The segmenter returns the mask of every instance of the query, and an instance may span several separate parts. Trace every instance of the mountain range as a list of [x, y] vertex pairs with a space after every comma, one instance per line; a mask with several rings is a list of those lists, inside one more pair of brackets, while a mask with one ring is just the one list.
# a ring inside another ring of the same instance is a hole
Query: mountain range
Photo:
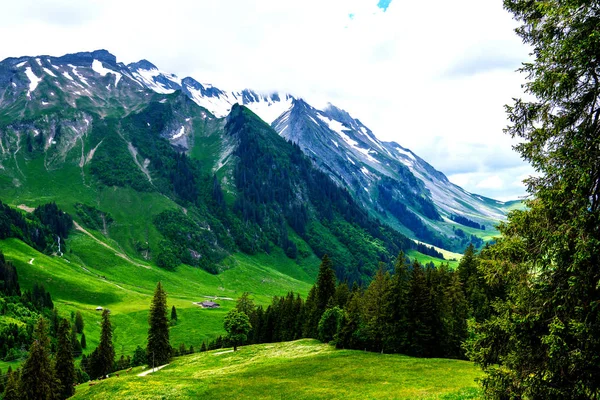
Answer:
[[[125, 65], [104, 49], [56, 57], [46, 56], [9, 58], [0, 62], [0, 199], [15, 205], [33, 206], [52, 200], [131, 256], [153, 261], [171, 270], [181, 262], [219, 272], [218, 264], [225, 254], [240, 251], [252, 254], [280, 249], [300, 264], [309, 256], [331, 254], [339, 277], [357, 281], [372, 275], [379, 261], [389, 261], [401, 250], [442, 257], [445, 251], [460, 252], [471, 242], [480, 247], [496, 233], [494, 226], [515, 205], [473, 194], [451, 183], [447, 177], [413, 152], [394, 142], [383, 142], [359, 120], [331, 104], [321, 110], [292, 95], [277, 93], [263, 94], [250, 90], [226, 91], [194, 79], [163, 72], [147, 60]], [[131, 209], [146, 208], [147, 218], [133, 218]]]

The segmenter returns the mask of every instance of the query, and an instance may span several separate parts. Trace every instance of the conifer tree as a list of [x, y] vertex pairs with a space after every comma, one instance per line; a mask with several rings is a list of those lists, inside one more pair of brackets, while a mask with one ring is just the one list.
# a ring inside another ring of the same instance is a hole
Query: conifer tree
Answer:
[[347, 281], [346, 281], [339, 283], [336, 288], [334, 299], [335, 299], [335, 304], [341, 308], [342, 309], [345, 307], [350, 295], [350, 289], [349, 289]]
[[175, 307], [173, 304], [171, 311], [171, 321], [177, 321], [177, 312]]
[[375, 351], [384, 351], [383, 345], [384, 334], [388, 318], [386, 314], [385, 301], [387, 299], [390, 287], [390, 277], [388, 273], [384, 273], [383, 264], [380, 264], [378, 271], [364, 294], [363, 301], [363, 315], [366, 326], [367, 333], [370, 339], [369, 348]]
[[75, 315], [75, 328], [74, 330], [78, 333], [83, 333], [84, 327], [84, 321], [81, 313], [79, 312], [81, 311], [77, 311]]
[[149, 315], [149, 325], [147, 351], [147, 360], [149, 364], [152, 363], [153, 367], [165, 364], [170, 360], [172, 350], [169, 339], [169, 326], [167, 318], [167, 296], [160, 282], [158, 282], [151, 305]]
[[317, 310], [318, 314], [317, 321], [321, 318], [321, 314], [326, 310], [329, 299], [335, 296], [336, 288], [336, 279], [331, 260], [326, 253], [322, 258], [316, 283], [316, 292]]
[[206, 344], [203, 340], [200, 351], [202, 352], [206, 352], [207, 350]]
[[434, 337], [432, 336], [433, 314], [433, 308], [431, 302], [431, 298], [423, 268], [416, 260], [413, 264], [410, 278], [409, 291], [409, 298], [407, 310], [408, 323], [407, 326], [407, 349], [409, 354], [415, 356], [430, 356]]
[[35, 329], [35, 336], [29, 351], [29, 355], [22, 368], [19, 387], [20, 396], [27, 399], [40, 399], [47, 400], [54, 399], [58, 391], [58, 385], [50, 357], [50, 342], [47, 334], [48, 326], [44, 318], [40, 316]]
[[384, 336], [384, 347], [391, 352], [396, 353], [403, 352], [407, 344], [407, 335], [408, 321], [407, 310], [409, 294], [409, 285], [410, 277], [409, 266], [406, 262], [404, 254], [401, 251], [396, 260], [394, 267], [394, 274], [391, 279], [390, 285], [390, 289], [384, 301], [386, 320]]
[[9, 366], [6, 379], [6, 384], [4, 390], [3, 400], [20, 400], [23, 398], [20, 391], [19, 382], [20, 378], [20, 374], [19, 370], [11, 371]]
[[82, 332], [81, 340], [80, 344], [82, 349], [86, 349], [87, 345], [85, 333]]
[[112, 372], [114, 363], [115, 353], [114, 347], [112, 341], [112, 335], [113, 335], [109, 312], [106, 308], [102, 314], [101, 333], [100, 342], [97, 348], [97, 360], [98, 372], [101, 376], [105, 376]]
[[82, 349], [79, 341], [77, 338], [77, 333], [76, 333], [74, 325], [73, 324], [72, 329], [68, 330], [70, 331], [70, 340], [72, 348], [73, 355], [76, 357], [80, 355], [82, 351]]
[[75, 371], [73, 355], [73, 347], [71, 341], [70, 323], [66, 319], [62, 319], [59, 323], [57, 342], [57, 350], [55, 364], [56, 377], [59, 382], [59, 396], [62, 400], [72, 396], [74, 393], [73, 383], [75, 382]]

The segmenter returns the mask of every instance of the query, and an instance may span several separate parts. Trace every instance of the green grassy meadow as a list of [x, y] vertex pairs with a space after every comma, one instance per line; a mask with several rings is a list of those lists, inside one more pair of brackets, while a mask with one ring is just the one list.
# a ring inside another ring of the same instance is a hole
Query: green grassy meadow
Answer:
[[98, 399], [117, 398], [140, 399], [305, 399], [372, 399], [470, 399], [481, 398], [475, 381], [482, 373], [470, 362], [445, 359], [422, 359], [399, 355], [389, 355], [350, 350], [336, 350], [331, 346], [307, 338], [299, 341], [241, 347], [236, 353], [224, 349], [175, 358], [166, 368], [142, 377], [136, 375], [143, 371], [140, 367], [127, 374], [121, 372], [119, 377], [111, 377], [92, 386], [86, 383], [78, 386], [74, 399]]
[[[172, 345], [177, 347], [182, 343], [199, 349], [203, 341], [210, 340], [224, 333], [222, 323], [224, 315], [235, 305], [235, 301], [243, 292], [248, 291], [258, 304], [269, 304], [274, 296], [281, 296], [293, 290], [305, 297], [312, 284], [313, 274], [318, 265], [301, 267], [278, 253], [256, 257], [238, 254], [229, 257], [223, 261], [225, 271], [218, 275], [212, 275], [200, 269], [182, 265], [174, 271], [166, 271], [138, 260], [127, 261], [83, 233], [73, 232], [67, 242], [68, 251], [61, 257], [44, 255], [16, 239], [0, 240], [0, 249], [17, 268], [22, 289], [28, 289], [36, 282], [42, 283], [50, 292], [60, 315], [69, 318], [72, 311], [80, 311], [84, 317], [87, 348], [84, 352], [89, 353], [97, 346], [100, 332], [100, 313], [94, 309], [99, 306], [110, 309], [114, 333], [113, 341], [117, 355], [131, 355], [138, 345], [145, 347], [148, 327], [147, 320], [151, 298], [157, 282], [161, 281], [167, 291], [169, 309], [173, 304], [177, 308], [178, 322], [170, 329]], [[220, 309], [204, 309], [192, 304], [216, 296], [221, 305]], [[304, 280], [292, 278], [284, 272], [292, 269], [297, 269], [296, 275]], [[4, 370], [10, 365], [14, 366], [19, 363], [0, 363], [0, 369]]]

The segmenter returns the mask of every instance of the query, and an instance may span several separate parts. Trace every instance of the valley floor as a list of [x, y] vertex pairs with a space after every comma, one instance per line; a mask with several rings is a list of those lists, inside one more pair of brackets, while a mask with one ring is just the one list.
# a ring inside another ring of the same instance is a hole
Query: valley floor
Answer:
[[119, 377], [112, 377], [91, 386], [87, 383], [78, 386], [74, 399], [99, 399], [116, 398], [139, 399], [313, 399], [470, 399], [481, 398], [475, 379], [481, 376], [480, 370], [470, 362], [445, 359], [422, 359], [399, 355], [389, 355], [348, 350], [336, 350], [332, 346], [308, 339], [291, 342], [245, 346], [234, 352], [219, 350], [176, 358], [162, 369], [142, 377], [138, 376], [142, 369], [137, 368], [127, 374], [123, 371]]

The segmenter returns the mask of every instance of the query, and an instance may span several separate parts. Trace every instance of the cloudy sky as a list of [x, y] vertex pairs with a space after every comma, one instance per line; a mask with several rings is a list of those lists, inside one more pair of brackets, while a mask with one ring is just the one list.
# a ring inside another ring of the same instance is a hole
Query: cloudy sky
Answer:
[[503, 105], [520, 95], [524, 76], [515, 71], [528, 56], [528, 50], [513, 32], [516, 23], [502, 7], [502, 0], [430, 0], [426, 2], [401, 0], [172, 0], [168, 2], [109, 0], [21, 0], [3, 3], [0, 35], [5, 38], [0, 49], [0, 58], [27, 55], [60, 55], [103, 48], [116, 55], [118, 60], [127, 63], [146, 58], [164, 71], [210, 83], [223, 89], [252, 88], [259, 91], [286, 91], [318, 107], [330, 102], [346, 110], [372, 129], [380, 139], [395, 141], [412, 150], [467, 190], [503, 200], [525, 195], [521, 180], [533, 171], [510, 147], [516, 142], [502, 132], [507, 123]]

